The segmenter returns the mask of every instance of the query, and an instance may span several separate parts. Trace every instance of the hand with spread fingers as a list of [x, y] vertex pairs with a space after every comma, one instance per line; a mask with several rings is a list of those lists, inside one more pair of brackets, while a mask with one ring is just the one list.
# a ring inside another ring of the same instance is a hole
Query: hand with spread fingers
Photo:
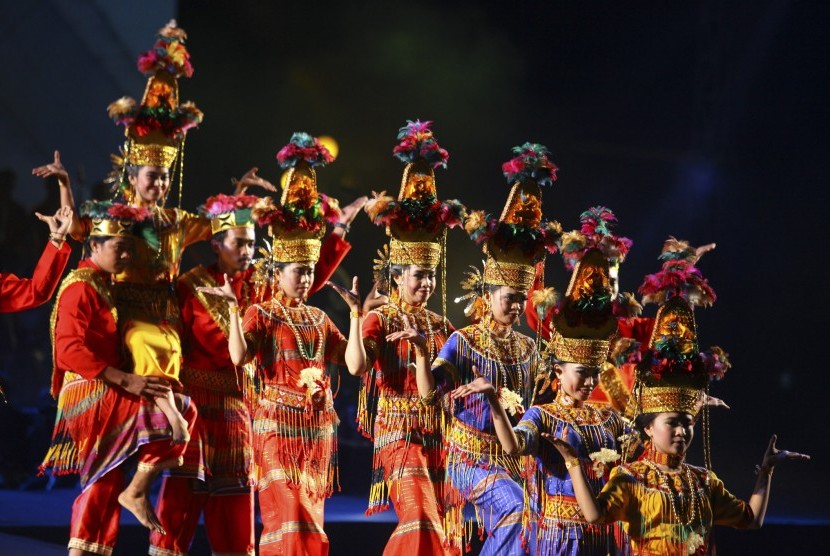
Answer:
[[58, 184], [62, 187], [70, 187], [70, 180], [69, 175], [61, 162], [59, 150], [54, 150], [54, 162], [37, 167], [32, 170], [32, 174], [39, 177], [44, 178], [54, 176], [58, 179]]
[[221, 286], [203, 287], [198, 287], [197, 290], [202, 293], [219, 297], [227, 301], [229, 305], [236, 305], [238, 302], [230, 282], [228, 275], [224, 274], [225, 283]]
[[349, 290], [333, 282], [329, 281], [326, 283], [330, 286], [340, 295], [352, 311], [356, 313], [360, 313], [361, 307], [358, 286], [358, 277], [353, 277], [352, 290]]
[[496, 389], [487, 379], [477, 374], [477, 370], [474, 365], [473, 372], [478, 376], [473, 381], [467, 384], [460, 386], [452, 391], [450, 395], [453, 400], [463, 398], [473, 394], [483, 394], [487, 396], [496, 396]]
[[409, 318], [406, 314], [401, 314], [404, 326], [403, 330], [394, 332], [386, 336], [386, 342], [395, 342], [403, 340], [407, 340], [417, 348], [424, 351], [427, 349], [427, 341], [425, 336], [418, 330], [414, 326]]
[[379, 283], [375, 282], [372, 289], [364, 300], [363, 305], [363, 313], [365, 314], [384, 305], [389, 302], [389, 296], [380, 292], [378, 289]]
[[243, 194], [250, 187], [259, 187], [271, 192], [276, 192], [277, 188], [270, 182], [256, 175], [258, 169], [257, 167], [253, 167], [238, 180], [233, 177], [232, 182], [235, 188], [235, 195]]
[[790, 460], [809, 461], [811, 457], [805, 454], [784, 450], [780, 450], [776, 448], [777, 435], [773, 434], [761, 464], [760, 469], [767, 469], [771, 472], [774, 467], [779, 463]]

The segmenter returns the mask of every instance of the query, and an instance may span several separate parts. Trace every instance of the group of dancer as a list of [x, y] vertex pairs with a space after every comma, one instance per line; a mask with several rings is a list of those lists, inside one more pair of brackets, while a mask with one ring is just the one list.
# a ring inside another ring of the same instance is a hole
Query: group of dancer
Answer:
[[[117, 200], [85, 202], [77, 211], [60, 157], [32, 173], [58, 179], [63, 204], [54, 216], [37, 215], [50, 226], [50, 241], [31, 280], [0, 274], [0, 309], [11, 312], [46, 302], [54, 292], [68, 257], [67, 235], [85, 243], [85, 257], [59, 286], [51, 319], [54, 359], [52, 390], [59, 412], [43, 470], [79, 474], [82, 491], [72, 506], [69, 554], [111, 554], [117, 538], [120, 509], [125, 507], [150, 529], [150, 554], [187, 554], [201, 515], [214, 554], [255, 554], [255, 488], [263, 527], [258, 543], [259, 554], [328, 554], [323, 504], [338, 488], [336, 415], [331, 380], [340, 365], [361, 379], [357, 427], [375, 445], [367, 515], [393, 507], [399, 519], [384, 554], [460, 554], [470, 550], [474, 535], [483, 541], [481, 554], [709, 554], [712, 525], [752, 528], [763, 524], [773, 470], [780, 461], [809, 457], [776, 449], [774, 435], [758, 466], [756, 484], [748, 503], [732, 496], [708, 465], [708, 410], [721, 402], [709, 395], [708, 380], [721, 378], [731, 365], [723, 349], [699, 350], [693, 307], [712, 305], [716, 296], [695, 264], [711, 246], [696, 249], [671, 237], [664, 245], [660, 272], [647, 276], [640, 290], [643, 302], [659, 304], [655, 319], [642, 318], [634, 295], [618, 292], [618, 273], [632, 242], [613, 233], [617, 218], [603, 206], [582, 213], [580, 229], [569, 232], [542, 217], [542, 189], [557, 179], [547, 148], [525, 142], [502, 167], [510, 189], [499, 217], [437, 197], [435, 170], [446, 166], [448, 154], [435, 140], [429, 122], [411, 121], [399, 130], [393, 154], [405, 164], [399, 194], [363, 197], [344, 207], [318, 190], [317, 172], [334, 158], [315, 137], [296, 132], [276, 156], [285, 173], [279, 200], [247, 194], [250, 187], [278, 190], [252, 170], [236, 181], [235, 192], [209, 197], [197, 214], [166, 206], [174, 174], [181, 178], [184, 137], [203, 117], [193, 103], [179, 101], [178, 78], [193, 73], [183, 31], [170, 22], [137, 65], [149, 77], [142, 101], [123, 98], [109, 106], [109, 114], [126, 128], [127, 139], [116, 174]], [[356, 277], [349, 288], [328, 282], [351, 247], [344, 237], [361, 208], [390, 238], [375, 264], [376, 288], [362, 303]], [[484, 251], [484, 269], [473, 268], [464, 281], [468, 325], [457, 329], [446, 319], [446, 236], [450, 228], [461, 228]], [[305, 300], [328, 283], [347, 304], [351, 322], [345, 336], [325, 313]], [[544, 285], [544, 257], [559, 252], [573, 275], [563, 295]], [[208, 240], [216, 257], [214, 264], [179, 273], [184, 248]], [[698, 419], [704, 432], [706, 468], [683, 462]], [[526, 308], [535, 339], [514, 330]], [[426, 308], [441, 280], [442, 314]], [[152, 484], [164, 474], [156, 507], [148, 499]], [[254, 259], [257, 227], [269, 237]]]

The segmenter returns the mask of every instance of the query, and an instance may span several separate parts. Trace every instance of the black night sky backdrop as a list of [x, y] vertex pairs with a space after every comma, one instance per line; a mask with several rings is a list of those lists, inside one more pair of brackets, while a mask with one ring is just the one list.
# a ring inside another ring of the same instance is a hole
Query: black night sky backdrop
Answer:
[[[513, 146], [529, 140], [547, 145], [560, 169], [558, 182], [544, 193], [544, 215], [559, 220], [566, 230], [577, 226], [579, 212], [599, 203], [612, 208], [619, 218], [618, 232], [635, 242], [621, 273], [622, 290], [635, 291], [644, 274], [658, 271], [657, 255], [667, 235], [719, 246], [698, 264], [720, 296], [713, 308], [697, 311], [701, 346], [720, 345], [730, 352], [734, 367], [712, 390], [733, 408], [714, 413], [712, 432], [714, 468], [734, 493], [746, 498], [770, 434], [777, 432], [780, 446], [813, 454], [813, 462], [789, 465], [774, 474], [771, 516], [830, 517], [816, 487], [828, 476], [826, 350], [828, 302], [826, 232], [828, 122], [827, 3], [760, 0], [752, 2], [338, 2], [180, 2], [178, 21], [187, 32], [196, 75], [180, 83], [182, 100], [192, 99], [206, 113], [202, 127], [187, 136], [184, 205], [192, 210], [213, 192], [230, 190], [229, 178], [257, 165], [263, 178], [279, 181], [275, 154], [295, 130], [334, 136], [341, 146], [338, 160], [318, 173], [319, 189], [345, 202], [374, 190], [398, 191], [402, 166], [391, 154], [397, 129], [409, 119], [433, 120], [436, 137], [450, 153], [449, 169], [437, 172], [438, 195], [491, 211], [501, 210], [508, 189], [499, 170]], [[371, 259], [385, 236], [361, 214], [348, 237], [355, 246], [336, 278], [342, 283], [356, 273], [364, 293], [370, 289]], [[460, 308], [452, 305], [463, 270], [481, 260], [480, 252], [461, 232], [451, 233], [448, 274], [451, 321], [464, 325]], [[344, 490], [357, 492], [369, 482], [369, 442], [344, 438]], [[328, 310], [345, 330], [347, 309], [332, 293], [320, 293], [311, 302]], [[564, 290], [568, 278], [558, 255], [547, 262], [547, 284]], [[345, 423], [358, 381], [342, 371], [341, 418]], [[209, 260], [204, 247], [187, 255], [185, 266]], [[96, 83], [75, 83], [59, 94], [80, 95]], [[122, 137], [113, 126], [109, 135], [114, 149]], [[691, 461], [701, 464], [699, 435]], [[108, 96], [93, 117], [103, 118]], [[141, 89], [118, 92], [138, 97]]]

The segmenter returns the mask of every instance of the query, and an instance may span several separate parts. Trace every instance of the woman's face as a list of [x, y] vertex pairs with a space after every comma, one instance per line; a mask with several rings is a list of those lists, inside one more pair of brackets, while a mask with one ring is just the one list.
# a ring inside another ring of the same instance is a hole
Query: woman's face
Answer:
[[170, 174], [168, 168], [157, 166], [141, 166], [136, 175], [130, 175], [128, 179], [136, 194], [136, 201], [143, 205], [153, 205], [164, 200], [170, 187]]
[[644, 430], [651, 440], [655, 448], [660, 452], [672, 455], [683, 456], [692, 442], [694, 431], [694, 417], [688, 413], [672, 412], [658, 413], [651, 425], [646, 426]]
[[594, 388], [598, 385], [600, 369], [596, 367], [589, 367], [575, 363], [569, 362], [559, 363], [554, 365], [554, 370], [560, 382], [560, 387], [563, 393], [578, 402], [584, 402], [588, 400]]
[[289, 298], [306, 300], [309, 290], [314, 280], [314, 263], [310, 262], [300, 262], [290, 263], [281, 270], [278, 270], [278, 285], [280, 290]]
[[422, 305], [426, 303], [434, 290], [436, 282], [436, 271], [435, 267], [424, 266], [420, 265], [410, 265], [406, 267], [401, 275], [395, 277], [395, 281], [401, 293], [403, 300], [407, 303], [415, 305]]
[[486, 294], [489, 300], [493, 318], [499, 323], [503, 325], [512, 325], [517, 323], [524, 310], [526, 300], [527, 296], [525, 292], [506, 286], [502, 286], [495, 290]]

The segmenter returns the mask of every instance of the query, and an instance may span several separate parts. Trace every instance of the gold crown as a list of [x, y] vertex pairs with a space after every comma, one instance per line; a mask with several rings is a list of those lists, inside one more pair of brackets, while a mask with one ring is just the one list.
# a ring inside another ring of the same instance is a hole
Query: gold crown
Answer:
[[155, 166], [167, 168], [172, 167], [176, 159], [178, 152], [178, 147], [167, 145], [147, 143], [139, 143], [134, 139], [130, 141], [129, 148], [126, 158], [126, 163], [138, 166]]
[[639, 413], [643, 414], [650, 413], [675, 412], [687, 413], [696, 416], [700, 408], [704, 390], [691, 385], [668, 385], [652, 386], [641, 383], [636, 385], [632, 394], [633, 402]]
[[497, 286], [507, 286], [522, 291], [527, 292], [532, 287], [535, 275], [535, 269], [534, 265], [501, 261], [497, 260], [491, 256], [488, 256], [484, 269], [484, 283]]
[[92, 218], [92, 228], [89, 235], [100, 237], [132, 237], [131, 229], [134, 222], [127, 220], [118, 220], [102, 218], [100, 219]]
[[316, 263], [320, 256], [321, 242], [319, 239], [283, 239], [276, 237], [273, 241], [271, 255], [274, 261], [283, 263], [304, 262], [311, 262]]
[[430, 267], [437, 267], [441, 259], [441, 246], [438, 242], [424, 241], [400, 241], [392, 237], [390, 240], [389, 260], [392, 265], [418, 265]]
[[610, 351], [611, 343], [610, 339], [567, 338], [554, 329], [549, 345], [556, 358], [561, 361], [575, 363], [589, 367], [600, 367], [607, 361]]

